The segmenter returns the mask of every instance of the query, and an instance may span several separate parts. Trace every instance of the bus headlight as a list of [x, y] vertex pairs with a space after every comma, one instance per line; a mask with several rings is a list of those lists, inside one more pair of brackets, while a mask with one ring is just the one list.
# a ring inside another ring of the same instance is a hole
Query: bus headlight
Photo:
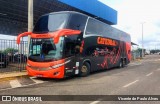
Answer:
[[54, 69], [64, 65], [64, 63], [60, 63], [62, 64], [56, 64], [58, 65], [51, 66], [51, 68], [55, 68]]
[[62, 66], [70, 62], [72, 60], [69, 60], [63, 63], [58, 64], [53, 66], [51, 66], [51, 68], [55, 68], [54, 69]]

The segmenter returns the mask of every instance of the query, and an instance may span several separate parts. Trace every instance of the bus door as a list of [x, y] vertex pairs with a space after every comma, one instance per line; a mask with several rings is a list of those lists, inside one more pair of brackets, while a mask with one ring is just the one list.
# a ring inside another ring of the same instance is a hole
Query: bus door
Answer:
[[79, 50], [80, 46], [77, 42], [76, 38], [77, 38], [76, 34], [75, 36], [71, 36], [65, 37], [64, 46], [64, 56], [66, 60], [67, 65], [66, 63], [65, 68], [65, 72], [66, 76], [78, 74], [80, 72], [76, 71], [78, 69], [79, 65]]

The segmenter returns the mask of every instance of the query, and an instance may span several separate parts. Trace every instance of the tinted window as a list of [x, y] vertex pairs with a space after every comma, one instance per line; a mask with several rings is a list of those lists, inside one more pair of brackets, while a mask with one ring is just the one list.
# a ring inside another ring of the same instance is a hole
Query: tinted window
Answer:
[[125, 38], [124, 41], [131, 42], [131, 39], [129, 35], [127, 35], [123, 38]]
[[81, 42], [77, 39], [79, 38], [76, 34], [75, 36], [71, 36], [65, 37], [65, 50], [64, 48], [65, 52], [65, 54], [64, 52], [65, 57], [69, 57], [79, 53], [80, 46], [81, 44], [80, 45]]
[[115, 27], [111, 27], [110, 25], [104, 23], [92, 18], [91, 17], [88, 21], [87, 27], [86, 30], [86, 35], [93, 35], [97, 36], [95, 35], [106, 37], [113, 39], [120, 40], [121, 38], [121, 40], [130, 42], [130, 36], [127, 34], [126, 33], [114, 28]]
[[38, 21], [35, 26], [33, 32], [36, 33], [40, 33], [51, 32], [61, 29], [65, 28], [66, 25], [69, 17], [69, 14], [65, 13], [60, 14], [59, 12], [58, 14], [54, 14], [42, 16]]
[[87, 20], [87, 16], [82, 15], [78, 14], [71, 14], [70, 19], [68, 23], [67, 28], [69, 28], [75, 30], [79, 30], [84, 31], [85, 25]]
[[103, 24], [100, 23], [100, 22], [90, 18], [88, 22], [87, 28], [86, 31], [86, 35], [94, 35], [92, 34], [97, 35], [102, 35], [102, 31], [103, 32], [105, 28], [104, 28]]
[[95, 19], [90, 18], [88, 22], [87, 28], [86, 31], [86, 35], [94, 35], [92, 34], [96, 35], [107, 36], [105, 37], [113, 38], [114, 36], [113, 35], [115, 34], [111, 33], [114, 31], [115, 32], [113, 28], [110, 26], [106, 24]]

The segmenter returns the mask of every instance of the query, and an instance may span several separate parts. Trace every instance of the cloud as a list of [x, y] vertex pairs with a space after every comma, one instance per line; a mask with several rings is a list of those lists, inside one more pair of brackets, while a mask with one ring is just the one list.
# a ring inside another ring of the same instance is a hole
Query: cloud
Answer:
[[[118, 23], [115, 27], [127, 32], [131, 35], [132, 41], [140, 45], [141, 47], [142, 39], [142, 22], [145, 22], [143, 30], [144, 30], [144, 44], [145, 48], [154, 48], [155, 46], [155, 45], [159, 45], [160, 41], [160, 11], [159, 0], [117, 0], [119, 1], [117, 4], [115, 0], [112, 1], [108, 0], [98, 0], [110, 6], [118, 11]], [[154, 47], [153, 45], [154, 44]]]

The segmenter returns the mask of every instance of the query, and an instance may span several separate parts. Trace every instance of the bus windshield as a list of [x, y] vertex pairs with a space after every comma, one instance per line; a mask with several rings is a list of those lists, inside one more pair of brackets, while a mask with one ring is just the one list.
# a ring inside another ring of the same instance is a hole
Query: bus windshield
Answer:
[[42, 16], [37, 22], [33, 30], [33, 33], [43, 33], [54, 32], [61, 29], [66, 29], [64, 28], [68, 29], [79, 30], [84, 31], [85, 26], [86, 24], [87, 18], [88, 17], [80, 14], [67, 12], [63, 12], [61, 13], [55, 13]]
[[69, 14], [65, 13], [61, 14], [62, 13], [55, 13], [57, 14], [46, 15], [42, 16], [37, 22], [33, 30], [33, 33], [44, 33], [51, 32], [61, 29], [65, 28], [69, 17]]
[[46, 62], [60, 59], [62, 58], [63, 48], [63, 43], [64, 37], [60, 37], [59, 41], [56, 45], [55, 43], [54, 45], [53, 38], [47, 39], [31, 39], [29, 51], [29, 60], [37, 62], [43, 62], [41, 61]]

